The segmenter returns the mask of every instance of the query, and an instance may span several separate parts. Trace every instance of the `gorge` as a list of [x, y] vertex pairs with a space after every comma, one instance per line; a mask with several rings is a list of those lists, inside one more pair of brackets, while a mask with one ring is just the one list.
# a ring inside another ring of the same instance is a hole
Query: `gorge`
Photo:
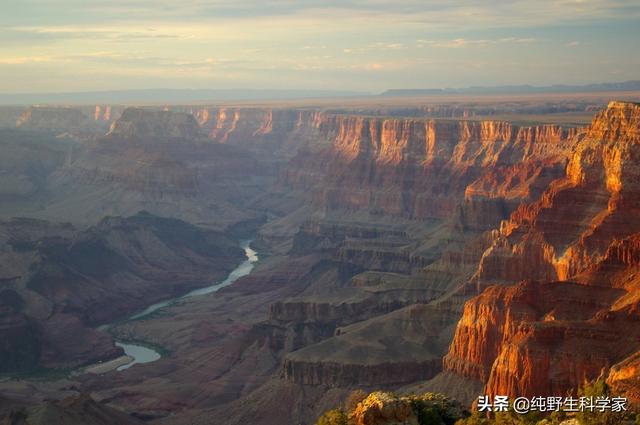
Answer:
[[[209, 106], [43, 108], [0, 109], [0, 122], [19, 122], [0, 131], [2, 150], [1, 217], [0, 333], [8, 348], [0, 350], [2, 373], [77, 368], [123, 355], [114, 340], [162, 348], [162, 358], [122, 370], [35, 380], [27, 378], [0, 381], [0, 397], [25, 406], [89, 395], [96, 404], [125, 413], [131, 420], [162, 424], [209, 424], [212, 418], [224, 418], [224, 424], [310, 423], [353, 390], [437, 391], [469, 405], [480, 393], [539, 396], [564, 394], [603, 374], [614, 391], [640, 404], [638, 381], [638, 272], [640, 104], [619, 101], [581, 105], [584, 111], [600, 110], [589, 125], [507, 122], [473, 117], [497, 105], [433, 105], [418, 108], [369, 106], [345, 110], [309, 107]], [[523, 115], [530, 104], [512, 106]], [[112, 322], [110, 334], [96, 329]], [[252, 240], [238, 248], [236, 240]]]
[[[140, 312], [130, 316], [128, 320], [137, 320], [148, 316], [162, 309], [187, 298], [205, 295], [216, 291], [235, 282], [236, 280], [249, 274], [258, 260], [257, 252], [250, 248], [251, 239], [245, 241], [241, 241], [240, 246], [245, 251], [246, 259], [235, 268], [229, 274], [224, 280], [202, 288], [195, 289], [180, 297], [167, 300], [151, 305]], [[136, 364], [143, 364], [152, 362], [158, 360], [162, 355], [152, 348], [123, 341], [119, 341], [115, 344], [124, 350], [124, 354], [132, 359], [130, 362], [118, 367], [118, 371], [126, 370]]]

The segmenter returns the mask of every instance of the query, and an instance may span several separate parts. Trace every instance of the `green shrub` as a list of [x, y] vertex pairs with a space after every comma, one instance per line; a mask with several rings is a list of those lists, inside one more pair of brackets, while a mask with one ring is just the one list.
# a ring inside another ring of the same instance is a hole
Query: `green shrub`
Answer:
[[456, 421], [455, 425], [492, 425], [492, 421], [487, 418], [486, 416], [481, 413], [477, 412], [473, 412], [470, 416], [464, 419], [460, 419]]
[[[625, 412], [613, 412], [610, 410], [606, 410], [603, 412], [594, 411], [594, 412], [587, 411], [577, 412], [576, 417], [581, 425], [617, 425], [622, 423], [625, 419]], [[595, 401], [598, 396], [604, 397], [611, 397], [610, 389], [603, 378], [599, 378], [591, 383], [585, 383], [584, 386], [579, 389], [578, 396], [593, 397]]]

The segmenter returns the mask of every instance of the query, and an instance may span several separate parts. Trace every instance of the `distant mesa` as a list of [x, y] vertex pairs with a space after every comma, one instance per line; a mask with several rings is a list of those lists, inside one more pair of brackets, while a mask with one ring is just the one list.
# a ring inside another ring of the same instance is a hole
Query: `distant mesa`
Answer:
[[484, 87], [448, 88], [440, 89], [436, 88], [426, 89], [391, 89], [382, 93], [381, 96], [390, 97], [413, 97], [433, 95], [462, 94], [516, 94], [539, 93], [565, 93], [598, 92], [640, 91], [640, 80], [633, 80], [616, 83], [603, 83], [583, 85], [554, 85], [546, 86], [516, 85]]
[[127, 108], [119, 119], [113, 122], [107, 136], [116, 136], [124, 138], [154, 138], [195, 139], [202, 135], [199, 125], [193, 115], [187, 113], [162, 110], [156, 110], [137, 108]]
[[50, 93], [0, 93], [0, 105], [61, 104], [85, 105], [90, 104], [151, 104], [162, 105], [174, 103], [236, 101], [270, 101], [358, 97], [374, 99], [379, 96], [394, 97], [464, 94], [510, 94], [603, 92], [640, 91], [640, 79], [631, 81], [582, 85], [564, 85], [560, 84], [544, 86], [521, 85], [451, 88], [435, 88], [391, 89], [379, 94], [364, 91], [295, 89], [286, 90], [270, 89], [245, 89], [241, 88], [223, 89], [176, 89], [166, 88]]

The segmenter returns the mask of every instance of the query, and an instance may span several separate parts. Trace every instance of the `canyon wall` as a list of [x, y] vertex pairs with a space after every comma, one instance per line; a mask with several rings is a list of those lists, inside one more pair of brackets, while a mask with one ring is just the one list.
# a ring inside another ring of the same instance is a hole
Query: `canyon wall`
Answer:
[[[311, 191], [312, 203], [319, 208], [363, 210], [379, 215], [395, 215], [418, 219], [445, 219], [464, 201], [465, 193], [468, 199], [481, 197], [498, 198], [501, 192], [511, 192], [509, 198], [526, 198], [535, 182], [539, 188], [545, 185], [538, 179], [549, 180], [555, 176], [553, 167], [562, 162], [567, 139], [572, 132], [553, 126], [520, 128], [504, 122], [434, 121], [403, 119], [383, 119], [346, 116], [320, 115], [316, 124], [322, 140], [328, 140], [331, 144], [318, 152], [318, 147], [301, 148], [284, 173], [283, 180], [288, 186]], [[487, 170], [499, 167], [518, 167], [522, 162], [527, 164], [513, 173], [519, 176], [510, 181], [489, 183], [475, 182], [483, 177]], [[487, 188], [484, 192], [472, 189], [477, 186]], [[535, 167], [531, 160], [538, 161]]]
[[585, 379], [593, 379], [621, 362], [611, 373], [611, 382], [628, 382], [632, 356], [640, 347], [638, 329], [638, 287], [636, 273], [638, 266], [637, 240], [640, 229], [640, 185], [638, 161], [640, 157], [640, 104], [611, 102], [606, 110], [598, 114], [586, 131], [578, 136], [564, 176], [552, 182], [537, 201], [522, 205], [491, 234], [492, 242], [483, 255], [471, 283], [481, 294], [467, 303], [444, 363], [445, 370], [482, 381], [488, 394], [527, 395], [561, 395], [580, 386]]

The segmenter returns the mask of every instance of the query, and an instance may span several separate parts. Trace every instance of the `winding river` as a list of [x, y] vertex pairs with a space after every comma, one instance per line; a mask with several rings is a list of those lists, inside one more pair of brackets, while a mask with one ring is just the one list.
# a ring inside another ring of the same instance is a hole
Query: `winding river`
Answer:
[[[256, 251], [250, 247], [252, 240], [243, 240], [240, 245], [244, 251], [246, 256], [246, 260], [236, 267], [223, 281], [215, 283], [209, 286], [194, 290], [180, 297], [174, 298], [151, 305], [142, 311], [131, 316], [126, 320], [128, 321], [141, 319], [161, 309], [175, 304], [183, 300], [188, 298], [201, 296], [215, 292], [222, 288], [231, 284], [243, 276], [250, 274], [259, 258]], [[134, 359], [128, 363], [117, 367], [118, 372], [125, 370], [136, 364], [150, 363], [161, 358], [161, 354], [151, 347], [143, 345], [135, 344], [124, 341], [116, 341], [116, 345], [122, 348], [127, 356]]]

